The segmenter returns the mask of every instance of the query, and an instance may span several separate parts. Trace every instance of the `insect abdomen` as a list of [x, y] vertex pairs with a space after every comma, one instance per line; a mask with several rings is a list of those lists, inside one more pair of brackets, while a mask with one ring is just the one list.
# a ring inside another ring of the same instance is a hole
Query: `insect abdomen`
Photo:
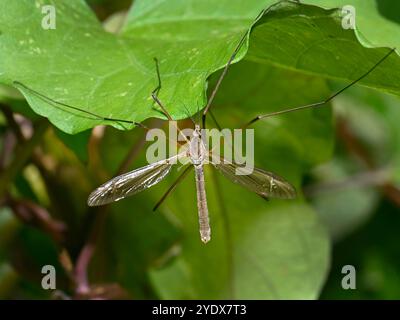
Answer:
[[207, 202], [205, 189], [204, 174], [203, 167], [203, 165], [195, 166], [195, 174], [197, 194], [198, 213], [199, 217], [199, 224], [201, 240], [206, 244], [211, 238], [211, 233], [209, 221]]

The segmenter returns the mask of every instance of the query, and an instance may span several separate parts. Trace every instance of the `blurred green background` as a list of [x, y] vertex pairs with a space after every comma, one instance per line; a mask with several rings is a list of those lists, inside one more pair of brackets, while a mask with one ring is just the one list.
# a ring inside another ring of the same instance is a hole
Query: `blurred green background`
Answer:
[[[399, 59], [396, 53], [364, 83], [375, 90], [357, 85], [340, 95], [328, 107], [301, 111], [255, 123], [256, 165], [278, 174], [296, 186], [300, 197], [294, 201], [265, 201], [226, 180], [210, 168], [205, 172], [212, 231], [212, 242], [204, 246], [199, 240], [193, 175], [189, 175], [156, 213], [151, 209], [179, 174], [176, 170], [160, 184], [136, 196], [104, 207], [88, 208], [85, 201], [92, 190], [116, 174], [145, 165], [145, 132], [139, 128], [127, 131], [101, 126], [72, 135], [65, 133], [34, 112], [19, 92], [9, 86], [9, 79], [2, 79], [0, 86], [0, 179], [0, 299], [79, 299], [94, 298], [117, 299], [228, 299], [400, 299], [400, 254], [397, 248], [400, 204], [399, 169], [400, 152]], [[270, 14], [255, 27], [250, 38], [250, 48], [244, 59], [231, 68], [214, 103], [213, 112], [222, 127], [237, 128], [257, 115], [322, 100], [367, 70], [387, 52], [383, 49], [365, 49], [357, 41], [373, 42], [378, 35], [366, 28], [358, 31], [357, 39], [351, 30], [343, 34], [334, 15], [319, 8], [289, 4]], [[91, 9], [107, 29], [115, 32], [123, 23], [127, 11], [132, 17], [131, 1], [88, 0]], [[303, 60], [292, 60], [298, 47], [308, 41], [312, 42], [324, 28], [337, 43], [316, 46]], [[44, 290], [41, 285], [43, 265], [53, 265], [57, 272], [57, 290]], [[341, 285], [344, 265], [353, 265], [356, 270], [356, 290], [344, 290]], [[217, 2], [210, 0], [208, 5], [191, 8], [176, 0], [170, 8], [184, 8], [187, 15], [203, 10], [213, 13]], [[266, 6], [263, 1], [254, 1], [244, 21]], [[200, 90], [193, 89], [196, 99], [190, 110], [196, 110], [205, 101]], [[152, 117], [144, 122], [147, 126], [166, 128], [166, 122]], [[327, 8], [340, 7], [341, 1], [308, 1]], [[208, 89], [209, 94], [220, 72], [213, 73], [218, 62], [213, 61]], [[241, 17], [240, 1], [233, 1], [231, 11]], [[162, 9], [145, 21], [162, 21]], [[144, 8], [161, 5], [157, 2], [137, 1]], [[3, 17], [0, 23], [0, 37], [9, 22]], [[400, 17], [388, 17], [394, 28], [398, 28]], [[366, 5], [360, 9], [364, 17], [373, 11]], [[191, 126], [191, 121], [181, 120], [180, 127]], [[110, 89], [107, 102], [112, 101], [114, 91]], [[314, 13], [321, 14], [321, 25], [315, 18]], [[387, 38], [381, 46], [397, 41]], [[177, 104], [178, 112], [185, 113], [183, 106]], [[227, 51], [216, 57], [224, 61]], [[381, 8], [379, 12], [387, 19], [387, 12]], [[337, 47], [342, 39], [347, 48]]]

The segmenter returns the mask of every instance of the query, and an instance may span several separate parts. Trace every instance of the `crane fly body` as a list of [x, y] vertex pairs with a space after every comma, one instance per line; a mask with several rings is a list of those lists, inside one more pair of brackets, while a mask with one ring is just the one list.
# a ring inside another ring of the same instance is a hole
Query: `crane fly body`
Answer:
[[204, 169], [204, 165], [210, 163], [228, 179], [256, 193], [264, 198], [273, 198], [290, 199], [296, 196], [295, 189], [288, 182], [272, 173], [256, 168], [253, 169], [251, 173], [243, 166], [227, 160], [222, 157], [218, 157], [212, 156], [205, 143], [200, 125], [196, 124], [191, 137], [183, 148], [183, 151], [172, 157], [148, 165], [134, 170], [116, 177], [105, 183], [92, 192], [88, 198], [88, 206], [97, 206], [107, 204], [135, 194], [148, 188], [156, 184], [166, 177], [175, 163], [179, 160], [188, 161], [195, 171], [195, 178], [200, 236], [201, 240], [206, 244], [211, 238], [211, 232], [205, 186]]

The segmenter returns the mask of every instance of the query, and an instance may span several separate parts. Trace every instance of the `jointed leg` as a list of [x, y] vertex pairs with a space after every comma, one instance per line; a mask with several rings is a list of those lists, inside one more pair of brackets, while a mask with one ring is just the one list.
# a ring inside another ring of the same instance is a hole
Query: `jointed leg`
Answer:
[[151, 95], [153, 99], [158, 105], [161, 109], [164, 114], [168, 119], [169, 121], [173, 121], [173, 119], [157, 96], [162, 86], [161, 83], [161, 79], [159, 67], [159, 63], [157, 58], [154, 58], [155, 63], [156, 67], [156, 71], [158, 82], [158, 84], [156, 88], [152, 91]]
[[156, 88], [152, 91], [152, 95], [157, 95], [159, 92], [162, 86], [161, 81], [161, 77], [160, 75], [159, 64], [158, 60], [155, 56], [154, 59], [156, 67], [156, 71], [158, 82], [158, 84]]
[[[236, 46], [234, 51], [228, 60], [224, 68], [223, 69], [221, 74], [217, 81], [217, 82], [212, 92], [205, 108], [202, 114], [202, 119], [203, 129], [205, 126], [206, 120], [206, 116], [218, 91], [223, 80], [227, 73], [229, 68], [233, 62], [243, 45], [246, 43], [247, 37], [250, 31], [250, 27], [243, 35]], [[276, 5], [277, 4], [274, 4], [265, 9], [260, 12], [254, 20], [253, 23], [256, 22], [264, 15]]]
[[253, 124], [259, 120], [277, 115], [296, 111], [304, 109], [323, 106], [332, 100], [337, 96], [358, 82], [366, 77], [374, 70], [393, 53], [396, 49], [392, 49], [382, 58], [370, 69], [365, 73], [355, 80], [354, 80], [349, 84], [326, 99], [322, 101], [302, 106], [286, 109], [280, 111], [269, 113], [270, 114], [259, 115], [253, 119], [240, 128], [244, 129]]
[[205, 128], [206, 120], [206, 116], [217, 93], [223, 80], [226, 75], [229, 68], [236, 56], [246, 41], [247, 37], [249, 31], [245, 31], [247, 32], [243, 35], [235, 49], [233, 53], [230, 57], [221, 74], [217, 81], [215, 87], [212, 92], [205, 108], [202, 115], [202, 122], [203, 128]]
[[123, 124], [129, 124], [137, 126], [147, 130], [147, 127], [141, 123], [134, 121], [122, 119], [107, 117], [102, 116], [92, 112], [88, 111], [83, 108], [78, 107], [67, 104], [63, 102], [58, 101], [46, 96], [43, 94], [33, 89], [18, 81], [14, 81], [13, 83], [17, 88], [20, 87], [28, 91], [43, 101], [53, 106], [62, 110], [65, 108], [72, 111], [82, 113], [78, 116], [86, 117], [93, 120], [105, 121], [109, 122], [113, 122], [117, 123], [123, 127]]
[[[163, 114], [166, 116], [169, 121], [174, 121], [173, 119], [162, 103], [157, 96], [162, 86], [158, 59], [154, 58], [155, 63], [156, 67], [156, 71], [158, 82], [158, 83], [157, 87], [153, 90], [151, 95], [154, 101], [158, 104], [161, 109]], [[176, 129], [186, 142], [190, 142], [188, 140], [181, 130], [179, 129], [177, 125], [175, 125]]]

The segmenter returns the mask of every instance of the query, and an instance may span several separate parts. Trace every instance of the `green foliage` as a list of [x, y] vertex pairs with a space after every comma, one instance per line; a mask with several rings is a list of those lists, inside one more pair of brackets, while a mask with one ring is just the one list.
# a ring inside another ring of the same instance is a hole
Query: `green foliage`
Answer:
[[[388, 49], [367, 49], [358, 40], [352, 29], [345, 30], [341, 27], [343, 16], [340, 10], [323, 10], [317, 7], [309, 6], [299, 6], [295, 4], [288, 5], [284, 3], [274, 8], [272, 12], [257, 23], [252, 34], [252, 40], [247, 58], [261, 63], [270, 63], [315, 74], [338, 79], [353, 80], [377, 63], [386, 54]], [[395, 53], [386, 62], [383, 67], [375, 71], [366, 79], [359, 82], [370, 87], [395, 94], [400, 96], [400, 75], [391, 71], [400, 67], [400, 59]], [[395, 47], [399, 44], [394, 41], [386, 41], [386, 46]], [[291, 41], [280, 41], [280, 39], [291, 39]], [[379, 28], [384, 34], [388, 31]], [[371, 25], [376, 21], [372, 20]]]
[[[53, 217], [65, 223], [68, 229], [67, 239], [54, 245], [54, 239], [27, 226], [0, 220], [0, 295], [6, 297], [43, 297], [38, 280], [41, 264], [58, 264], [56, 252], [66, 249], [74, 263], [94, 223], [105, 213], [100, 209], [86, 210], [86, 197], [93, 188], [118, 172], [122, 162], [145, 139], [140, 129], [120, 131], [109, 127], [90, 136], [89, 129], [103, 123], [119, 129], [133, 129], [130, 125], [100, 120], [87, 114], [45, 101], [13, 81], [18, 81], [51, 98], [102, 116], [141, 122], [150, 118], [163, 118], [151, 100], [150, 94], [157, 84], [153, 57], [159, 58], [162, 80], [161, 99], [174, 119], [183, 119], [203, 108], [219, 74], [244, 32], [251, 28], [248, 41], [238, 55], [219, 91], [212, 109], [222, 127], [237, 128], [258, 115], [325, 100], [335, 87], [342, 87], [368, 70], [397, 43], [398, 19], [391, 16], [385, 5], [375, 6], [372, 0], [359, 1], [319, 0], [302, 1], [312, 6], [287, 1], [191, 0], [136, 0], [126, 15], [119, 13], [109, 19], [105, 30], [85, 1], [12, 1], [0, 0], [0, 102], [37, 123], [38, 115], [47, 117], [56, 128], [43, 135], [39, 151], [28, 161], [36, 169], [16, 173], [13, 187], [7, 190], [12, 196], [31, 199], [46, 207]], [[331, 238], [338, 241], [354, 231], [372, 215], [380, 196], [375, 187], [312, 195], [301, 187], [343, 179], [364, 167], [355, 164], [335, 135], [337, 127], [330, 107], [299, 111], [258, 122], [255, 126], [255, 164], [292, 182], [298, 191], [298, 199], [291, 201], [266, 201], [228, 181], [211, 168], [205, 172], [213, 240], [205, 246], [199, 239], [195, 187], [192, 173], [155, 214], [150, 211], [179, 172], [174, 171], [164, 182], [136, 196], [111, 205], [90, 268], [91, 284], [118, 283], [132, 298], [193, 299], [317, 299], [330, 269]], [[360, 87], [340, 97], [334, 102], [340, 115], [347, 118], [353, 131], [368, 147], [376, 169], [387, 166], [391, 181], [398, 181], [399, 131], [397, 123], [400, 88], [400, 57], [395, 53], [360, 84], [384, 92], [379, 94]], [[344, 30], [341, 26], [342, 16], [339, 7], [349, 2], [357, 8], [357, 30]], [[57, 9], [57, 27], [54, 31], [39, 28], [43, 15], [40, 9], [42, 4], [55, 4]], [[367, 260], [372, 269], [387, 265], [389, 254], [372, 254], [360, 262]], [[337, 275], [331, 274], [323, 297], [336, 296]], [[14, 270], [15, 261], [9, 258], [11, 251], [22, 252], [19, 263], [31, 267]], [[129, 168], [135, 168], [145, 164], [145, 146]], [[62, 290], [70, 294], [68, 279], [62, 270]], [[267, 13], [255, 23], [254, 16], [269, 6]], [[3, 224], [13, 231], [9, 237], [2, 237]], [[327, 78], [341, 81], [332, 85]], [[313, 169], [329, 161], [333, 160], [318, 170]], [[27, 98], [25, 103], [16, 88]]]
[[[165, 3], [136, 1], [120, 34], [114, 35], [104, 31], [84, 1], [54, 1], [57, 8], [57, 29], [49, 31], [37, 27], [43, 18], [39, 2], [25, 1], [14, 2], [4, 1], [1, 20], [0, 81], [9, 85], [14, 81], [18, 81], [58, 101], [77, 106], [105, 117], [142, 121], [149, 117], [162, 116], [154, 107], [150, 95], [157, 83], [153, 58], [158, 57], [163, 77], [163, 89], [159, 96], [175, 119], [187, 117], [187, 109], [192, 113], [205, 103], [204, 87], [207, 77], [214, 71], [224, 65], [241, 35], [251, 24], [257, 13], [269, 4], [263, 1], [254, 0], [245, 2], [218, 2], [218, 11], [212, 3], [193, 1], [169, 1]], [[348, 79], [368, 68], [383, 55], [384, 50], [368, 50], [359, 44], [352, 30], [341, 29], [339, 13], [284, 2], [272, 7], [271, 12], [259, 22], [250, 40], [254, 44], [249, 54], [250, 59], [277, 63], [284, 66], [340, 78]], [[20, 87], [34, 111], [44, 116], [65, 132], [75, 133], [99, 124], [98, 119], [92, 120], [90, 116], [58, 106], [51, 106]], [[394, 55], [382, 70], [371, 77], [367, 84], [398, 94], [399, 75], [389, 71], [400, 64], [398, 57]], [[296, 40], [291, 42], [278, 40], [290, 37], [296, 31]], [[355, 61], [359, 67], [358, 71], [354, 69]], [[29, 19], [22, 18], [29, 13]]]
[[[232, 5], [231, 1], [219, 2], [219, 11], [205, 2], [191, 1], [170, 1], [158, 7], [156, 2], [136, 1], [122, 32], [118, 35], [106, 33], [84, 1], [54, 1], [57, 8], [57, 29], [49, 31], [39, 28], [42, 18], [39, 2], [25, 1], [12, 2], [8, 1], [0, 2], [3, 9], [0, 14], [1, 45], [0, 56], [0, 79], [3, 83], [11, 85], [13, 81], [18, 81], [56, 100], [83, 108], [103, 116], [140, 121], [152, 116], [163, 117], [154, 109], [150, 94], [157, 84], [154, 57], [159, 58], [163, 81], [163, 87], [160, 97], [174, 118], [187, 118], [186, 105], [192, 114], [205, 102], [204, 88], [206, 79], [211, 73], [225, 64], [238, 39], [250, 25], [254, 18], [264, 5], [256, 0], [252, 0], [253, 5]], [[84, 114], [50, 106], [20, 87], [34, 110], [45, 117], [65, 132], [75, 133], [99, 124], [98, 120], [92, 120]]]
[[356, 26], [356, 35], [361, 44], [367, 47], [387, 47], [400, 48], [400, 40], [398, 36], [400, 17], [398, 13], [400, 9], [400, 4], [398, 1], [386, 0], [372, 1], [374, 0], [305, 0], [304, 3], [317, 5], [327, 9], [334, 8], [341, 8], [344, 6], [354, 6], [355, 10]]

